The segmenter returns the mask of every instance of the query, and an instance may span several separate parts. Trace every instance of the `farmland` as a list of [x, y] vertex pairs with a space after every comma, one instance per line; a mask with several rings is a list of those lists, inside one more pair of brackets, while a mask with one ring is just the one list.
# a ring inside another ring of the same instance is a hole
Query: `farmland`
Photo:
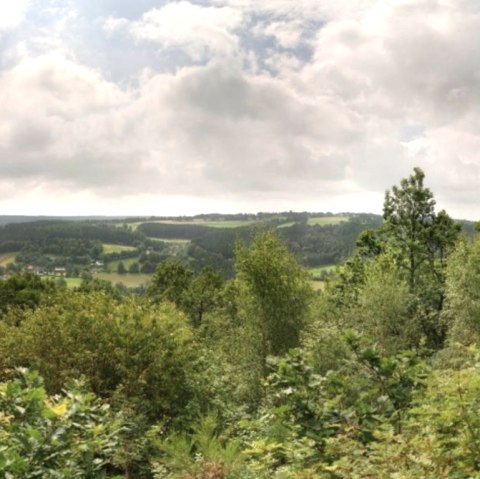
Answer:
[[103, 272], [98, 274], [94, 276], [100, 279], [110, 281], [113, 285], [120, 283], [124, 285], [129, 288], [133, 288], [147, 285], [151, 279], [151, 275], [145, 274], [129, 274], [107, 273]]
[[334, 273], [337, 266], [338, 265], [324, 265], [326, 266], [322, 266], [310, 268], [307, 268], [314, 279], [319, 279], [324, 275]]
[[[332, 269], [320, 266], [340, 264], [353, 252], [358, 235], [365, 227], [377, 227], [381, 222], [381, 218], [374, 215], [282, 212], [241, 215], [204, 215], [189, 217], [160, 218], [156, 217], [112, 220], [56, 221], [41, 221], [19, 224], [8, 224], [0, 228], [0, 251], [6, 251], [0, 258], [0, 266], [15, 261], [15, 269], [20, 272], [29, 265], [34, 270], [51, 273], [57, 268], [65, 268], [67, 278], [80, 277], [84, 274], [106, 274], [108, 280], [136, 286], [145, 282], [147, 278], [135, 277], [136, 272], [151, 275], [160, 263], [168, 258], [176, 258], [188, 265], [193, 271], [198, 272], [208, 265], [219, 271], [228, 279], [234, 275], [233, 265], [236, 245], [240, 243], [249, 243], [259, 231], [268, 229], [277, 230], [279, 236], [301, 265], [311, 269], [314, 279], [323, 279]], [[121, 270], [132, 271], [131, 276], [116, 276], [120, 265]]]
[[15, 262], [15, 258], [17, 254], [18, 253], [9, 253], [5, 254], [1, 254], [0, 257], [0, 266], [2, 266], [4, 267], [11, 263], [13, 263]]
[[333, 225], [337, 225], [341, 223], [349, 221], [349, 216], [339, 215], [341, 216], [333, 216], [311, 217], [308, 218], [307, 223], [310, 226], [314, 226], [321, 225], [319, 226]]
[[107, 270], [111, 272], [116, 271], [121, 261], [124, 265], [124, 267], [128, 269], [131, 265], [138, 261], [138, 257], [133, 257], [135, 258], [127, 258], [119, 260], [109, 261], [106, 265]]
[[237, 228], [246, 226], [250, 226], [254, 224], [258, 223], [258, 220], [205, 220], [183, 221], [166, 221], [153, 221], [156, 223], [170, 224], [187, 225], [197, 225], [204, 226], [212, 228]]
[[[254, 224], [259, 223], [259, 220], [210, 220], [197, 219], [193, 220], [149, 220], [148, 223], [162, 224], [167, 225], [191, 225], [202, 226], [212, 228], [236, 228], [250, 226]], [[148, 221], [129, 223], [129, 227], [133, 230], [137, 230], [139, 226], [143, 224]]]
[[67, 278], [62, 278], [66, 281], [67, 285], [67, 288], [74, 288], [79, 287], [82, 283], [82, 278], [77, 277], [73, 278], [69, 277]]
[[105, 243], [101, 246], [103, 247], [103, 251], [105, 254], [118, 253], [129, 251], [135, 251], [136, 249], [135, 247], [127, 245], [113, 244]]
[[152, 240], [153, 241], [159, 241], [167, 243], [174, 244], [184, 245], [190, 243], [190, 239], [172, 238], [161, 238], [149, 237], [148, 239]]

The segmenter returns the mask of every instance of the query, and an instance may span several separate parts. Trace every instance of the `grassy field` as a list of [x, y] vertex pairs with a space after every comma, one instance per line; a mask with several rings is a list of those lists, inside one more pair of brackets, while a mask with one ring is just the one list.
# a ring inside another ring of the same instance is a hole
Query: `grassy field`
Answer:
[[73, 288], [78, 287], [80, 286], [82, 282], [82, 278], [78, 277], [66, 277], [68, 278], [64, 278], [67, 284], [67, 288]]
[[111, 261], [107, 263], [107, 269], [111, 271], [112, 272], [116, 272], [119, 264], [122, 261], [124, 265], [127, 270], [133, 263], [138, 262], [138, 257], [135, 258], [128, 258], [119, 260]]
[[308, 269], [311, 274], [313, 278], [318, 278], [320, 277], [322, 273], [326, 272], [327, 273], [333, 273], [335, 270], [337, 265], [326, 265], [324, 266], [309, 268]]
[[184, 245], [190, 243], [191, 240], [187, 239], [163, 238], [159, 238], [149, 237], [148, 239], [155, 241], [159, 241], [167, 243], [175, 244], [179, 244]]
[[326, 225], [335, 225], [349, 220], [349, 216], [329, 216], [327, 217], [316, 217], [308, 218], [308, 225], [312, 226], [317, 225], [325, 226]]
[[99, 273], [95, 276], [101, 279], [109, 281], [114, 285], [118, 283], [121, 283], [128, 287], [136, 287], [140, 286], [145, 285], [151, 280], [152, 275], [142, 274], [126, 274], [122, 275], [117, 273]]
[[7, 266], [7, 264], [16, 262], [15, 261], [15, 258], [17, 254], [18, 253], [9, 253], [5, 254], [1, 254], [0, 257], [0, 266], [4, 266], [3, 267]]
[[122, 245], [104, 243], [102, 246], [103, 246], [103, 252], [106, 254], [123, 252], [128, 251], [134, 251], [136, 248], [132, 246]]
[[257, 220], [201, 220], [185, 221], [163, 220], [158, 220], [154, 221], [148, 221], [136, 223], [129, 223], [133, 230], [137, 229], [139, 225], [146, 222], [151, 223], [167, 224], [176, 225], [196, 225], [209, 227], [216, 228], [236, 228], [244, 226], [248, 226], [260, 222]]
[[227, 220], [223, 221], [201, 221], [194, 223], [201, 225], [216, 228], [236, 228], [240, 227], [249, 226], [259, 222], [256, 220]]
[[323, 291], [325, 287], [325, 283], [324, 281], [314, 280], [316, 281], [311, 281], [311, 285], [314, 290], [317, 291]]
[[[151, 279], [152, 275], [142, 274], [126, 274], [122, 275], [115, 273], [99, 273], [94, 276], [100, 279], [110, 281], [114, 285], [118, 283], [122, 283], [128, 287], [137, 287], [142, 285], [146, 285]], [[80, 286], [82, 282], [82, 278], [78, 277], [72, 277], [56, 278], [51, 276], [43, 277], [50, 280], [62, 279], [65, 280], [67, 284], [67, 288], [71, 289]]]

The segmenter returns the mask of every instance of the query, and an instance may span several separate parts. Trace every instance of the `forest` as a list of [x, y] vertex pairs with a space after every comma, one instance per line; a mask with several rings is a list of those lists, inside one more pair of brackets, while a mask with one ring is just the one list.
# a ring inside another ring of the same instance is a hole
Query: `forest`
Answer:
[[[116, 243], [135, 248], [135, 254], [158, 255], [150, 281], [142, 292], [116, 288], [99, 277], [85, 275], [79, 287], [67, 288], [53, 278], [14, 270], [0, 281], [0, 478], [255, 479], [480, 478], [480, 237], [469, 224], [467, 232], [443, 210], [439, 212], [422, 170], [418, 168], [385, 193], [382, 218], [357, 214], [335, 225], [313, 224], [307, 215], [240, 218], [253, 224], [236, 228], [218, 228], [184, 224], [178, 228], [158, 221], [133, 221], [114, 225], [69, 221], [68, 226], [77, 238], [62, 236], [65, 224], [51, 220], [0, 227], [1, 251], [32, 252], [55, 259], [86, 256], [85, 261], [105, 259], [104, 243]], [[307, 266], [337, 264], [321, 290], [314, 289]], [[169, 238], [190, 240], [180, 255], [165, 241]]]
[[197, 273], [207, 265], [219, 270], [229, 279], [234, 275], [234, 254], [235, 244], [238, 240], [249, 241], [260, 231], [273, 228], [302, 265], [312, 269], [312, 274], [320, 279], [326, 275], [329, 268], [342, 262], [352, 254], [358, 234], [366, 227], [373, 228], [381, 224], [381, 216], [362, 214], [300, 213], [286, 212], [282, 213], [259, 213], [255, 215], [199, 215], [195, 217], [163, 217], [110, 219], [106, 218], [76, 218], [44, 219], [32, 218], [28, 221], [19, 222], [17, 217], [3, 217], [3, 221], [13, 221], [0, 227], [0, 276], [27, 270], [45, 276], [53, 275], [56, 268], [64, 268], [67, 278], [88, 278], [102, 272], [101, 279], [124, 284], [127, 276], [120, 277], [112, 273], [128, 274], [145, 276], [130, 276], [130, 281], [137, 286], [146, 286], [145, 275], [151, 276], [159, 264], [166, 259], [179, 259]]

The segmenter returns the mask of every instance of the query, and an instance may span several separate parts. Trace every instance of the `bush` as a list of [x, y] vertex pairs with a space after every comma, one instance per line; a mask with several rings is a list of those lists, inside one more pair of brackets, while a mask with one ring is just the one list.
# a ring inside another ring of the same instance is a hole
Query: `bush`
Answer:
[[111, 464], [111, 459], [119, 441], [120, 424], [119, 417], [113, 416], [107, 405], [99, 403], [93, 394], [87, 393], [79, 382], [74, 382], [60, 395], [48, 396], [43, 385], [43, 381], [37, 373], [19, 369], [17, 379], [0, 384], [0, 477], [43, 478], [97, 478], [106, 477], [108, 468]]

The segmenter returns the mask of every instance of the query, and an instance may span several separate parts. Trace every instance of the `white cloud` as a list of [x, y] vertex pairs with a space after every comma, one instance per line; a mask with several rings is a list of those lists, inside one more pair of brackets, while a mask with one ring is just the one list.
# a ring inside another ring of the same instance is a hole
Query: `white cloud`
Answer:
[[0, 35], [4, 31], [14, 28], [20, 24], [24, 18], [25, 14], [30, 3], [30, 0], [19, 0], [11, 1], [5, 0], [0, 3]]
[[[135, 21], [118, 16], [102, 21], [103, 30], [111, 33], [109, 41], [135, 39], [134, 47], [150, 61], [148, 69], [138, 73], [138, 83], [120, 86], [98, 69], [83, 63], [68, 48], [50, 47], [58, 53], [40, 54], [27, 48], [16, 65], [0, 75], [0, 163], [4, 181], [28, 183], [39, 198], [50, 189], [90, 201], [103, 197], [111, 208], [116, 197], [128, 198], [129, 204], [154, 203], [154, 198], [176, 199], [186, 206], [190, 198], [204, 198], [203, 207], [229, 204], [246, 210], [250, 200], [254, 209], [328, 209], [358, 209], [379, 211], [383, 191], [410, 173], [414, 165], [423, 167], [440, 204], [463, 216], [473, 216], [480, 173], [477, 153], [480, 146], [480, 42], [480, 8], [474, 1], [450, 0], [359, 1], [217, 0], [194, 4], [184, 0], [149, 9]], [[176, 58], [182, 54], [193, 60], [162, 71], [155, 64], [169, 54]], [[62, 27], [54, 40], [65, 40], [67, 33]], [[296, 51], [308, 47], [312, 56]], [[155, 53], [143, 49], [155, 45]]]
[[238, 49], [238, 39], [234, 31], [240, 24], [243, 16], [239, 10], [226, 7], [200, 6], [183, 0], [181, 1], [167, 4], [161, 8], [153, 9], [143, 14], [140, 20], [133, 21], [111, 18], [106, 21], [104, 27], [107, 32], [113, 32], [119, 30], [127, 30], [136, 40], [154, 42], [162, 49], [179, 48], [190, 55], [194, 60], [200, 60], [209, 57], [213, 54], [230, 55]]
[[0, 119], [0, 161], [2, 165], [2, 176], [6, 178], [43, 179], [47, 181], [59, 181], [67, 184], [88, 187], [101, 179], [108, 190], [108, 174], [114, 179], [124, 174], [120, 168], [117, 172], [114, 156], [121, 153], [115, 143], [117, 139], [121, 140], [123, 133], [115, 120], [115, 113], [121, 108], [127, 96], [114, 85], [105, 81], [97, 73], [70, 60], [54, 54], [25, 59], [14, 68], [0, 76], [0, 101], [2, 108]]

